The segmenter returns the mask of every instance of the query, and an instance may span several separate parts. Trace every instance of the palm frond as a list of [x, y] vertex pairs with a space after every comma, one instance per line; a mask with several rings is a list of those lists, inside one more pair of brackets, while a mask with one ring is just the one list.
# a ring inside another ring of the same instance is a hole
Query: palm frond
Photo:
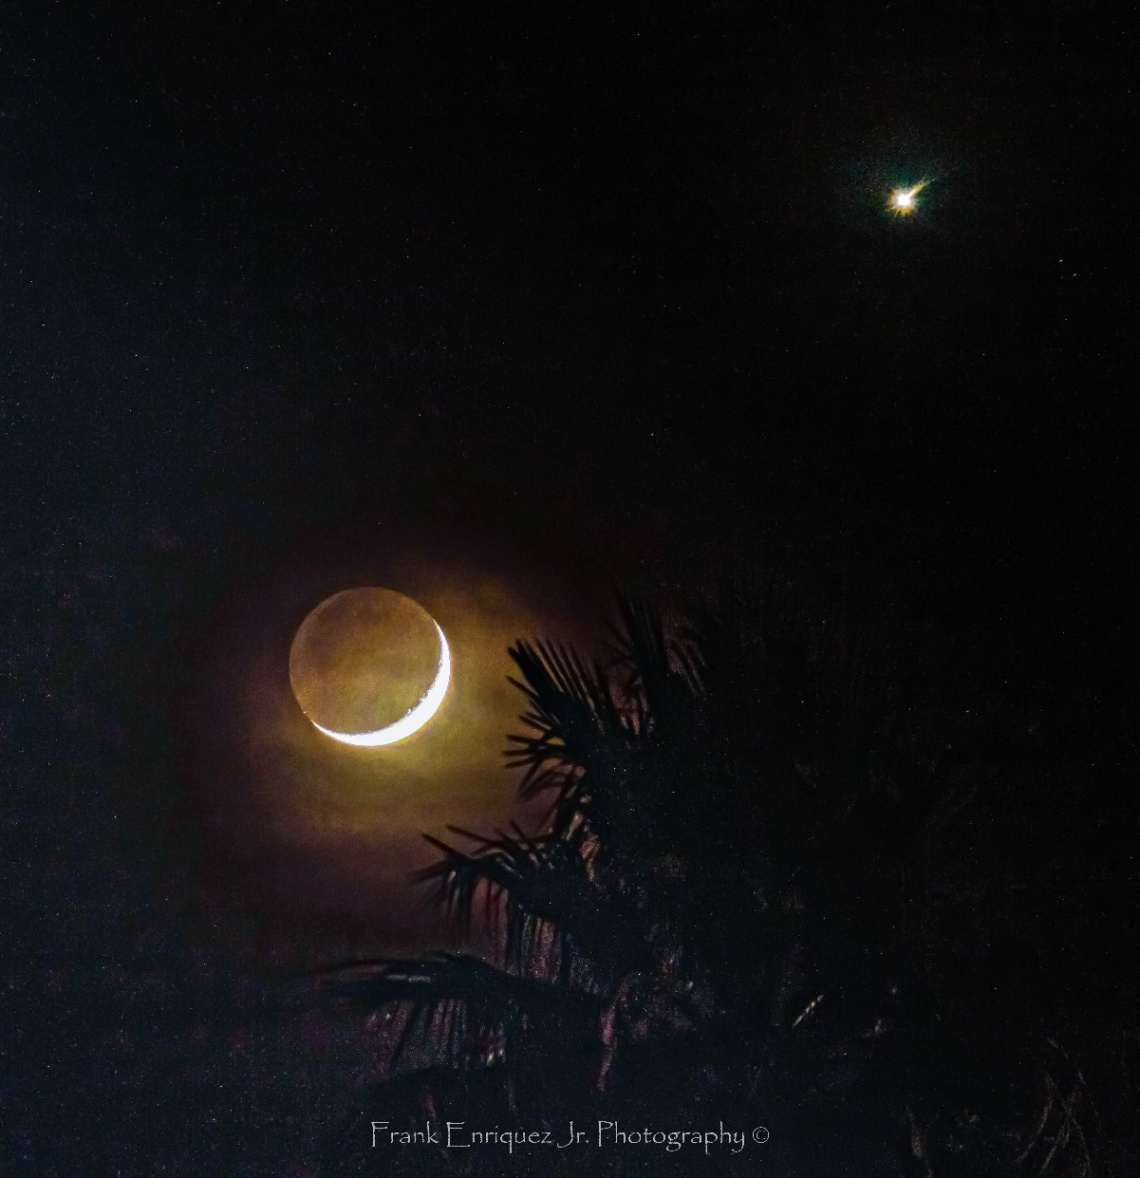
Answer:
[[371, 1013], [392, 1005], [403, 1005], [408, 1014], [392, 1054], [393, 1065], [405, 1060], [414, 1041], [431, 1046], [450, 1066], [467, 1068], [485, 1065], [490, 1055], [505, 1059], [535, 1035], [563, 1034], [577, 1043], [595, 1037], [602, 999], [588, 991], [568, 988], [516, 975], [471, 955], [437, 952], [412, 960], [383, 959], [350, 963], [326, 972], [318, 980], [320, 990], [336, 999], [365, 1008]]
[[623, 690], [639, 713], [639, 732], [664, 731], [673, 735], [690, 727], [693, 705], [700, 693], [700, 681], [689, 653], [679, 641], [668, 634], [661, 611], [643, 599], [620, 593], [616, 596], [621, 626], [611, 628], [615, 672], [623, 676]]
[[598, 886], [590, 871], [590, 849], [584, 824], [566, 834], [555, 832], [540, 837], [527, 836], [516, 824], [511, 835], [484, 836], [454, 827], [448, 829], [476, 844], [468, 853], [427, 835], [426, 839], [441, 852], [441, 859], [413, 876], [417, 882], [433, 885], [447, 914], [460, 928], [468, 931], [482, 895], [484, 915], [503, 946], [504, 962], [517, 970], [570, 980], [576, 966], [596, 976], [598, 961], [620, 970], [642, 965], [647, 932], [635, 909]]
[[532, 706], [520, 719], [535, 735], [512, 735], [508, 739], [516, 747], [505, 751], [508, 767], [526, 769], [519, 791], [524, 798], [552, 788], [565, 793], [587, 766], [627, 744], [636, 731], [629, 715], [617, 704], [609, 678], [597, 663], [589, 665], [576, 653], [559, 644], [521, 642], [509, 652], [522, 674], [522, 680], [509, 679], [527, 698]]

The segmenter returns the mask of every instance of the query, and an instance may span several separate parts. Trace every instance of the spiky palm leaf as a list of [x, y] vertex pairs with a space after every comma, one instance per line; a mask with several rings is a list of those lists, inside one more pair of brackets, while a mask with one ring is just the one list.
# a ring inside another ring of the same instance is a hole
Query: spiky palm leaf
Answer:
[[622, 686], [628, 698], [636, 701], [641, 711], [657, 733], [674, 731], [692, 716], [693, 700], [700, 695], [700, 684], [688, 651], [681, 643], [668, 637], [662, 613], [642, 599], [619, 593], [617, 597], [620, 625], [611, 629], [614, 658], [612, 669], [623, 677]]
[[554, 985], [503, 970], [471, 955], [439, 952], [410, 960], [381, 960], [357, 962], [326, 972], [320, 984], [325, 994], [372, 1011], [394, 1004], [403, 1005], [407, 1014], [400, 1037], [393, 1050], [393, 1063], [406, 1059], [411, 1044], [428, 1045], [447, 1065], [466, 1068], [502, 1061], [507, 1067], [536, 1040], [544, 1043], [564, 1037], [568, 1044], [593, 1042], [603, 1001], [589, 991]]
[[533, 733], [508, 737], [513, 747], [506, 752], [508, 767], [524, 769], [519, 795], [525, 799], [550, 789], [555, 795], [550, 814], [552, 831], [565, 837], [577, 822], [584, 821], [611, 861], [624, 864], [627, 871], [643, 858], [656, 835], [645, 809], [646, 753], [650, 740], [650, 715], [643, 697], [623, 702], [613, 678], [598, 662], [590, 664], [561, 645], [523, 642], [510, 651], [524, 678], [511, 681], [527, 696], [532, 708], [521, 718]]
[[609, 985], [615, 973], [646, 967], [645, 930], [639, 928], [640, 914], [619, 896], [599, 886], [590, 869], [590, 850], [586, 840], [587, 828], [582, 823], [565, 837], [554, 834], [531, 838], [516, 826], [511, 834], [491, 838], [454, 828], [449, 828], [476, 844], [469, 854], [430, 836], [424, 837], [441, 852], [441, 859], [413, 877], [419, 882], [434, 884], [437, 896], [447, 913], [462, 929], [469, 929], [481, 895], [483, 916], [493, 932], [500, 932], [504, 964], [526, 974], [556, 975], [565, 983], [577, 974], [601, 986]]
[[587, 766], [608, 758], [618, 757], [638, 732], [636, 718], [618, 704], [609, 678], [599, 664], [588, 665], [580, 656], [559, 644], [520, 642], [508, 652], [522, 673], [523, 681], [511, 678], [510, 682], [521, 690], [532, 706], [520, 719], [535, 735], [512, 735], [507, 738], [514, 747], [506, 752], [508, 767], [525, 769], [519, 788], [524, 799], [552, 787], [563, 794]]

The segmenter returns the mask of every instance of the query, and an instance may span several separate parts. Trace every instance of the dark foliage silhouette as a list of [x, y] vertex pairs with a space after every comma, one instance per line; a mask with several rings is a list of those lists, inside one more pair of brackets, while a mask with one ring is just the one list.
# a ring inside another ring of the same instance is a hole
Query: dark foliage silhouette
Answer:
[[[520, 642], [511, 650], [527, 705], [524, 733], [509, 737], [508, 764], [521, 773], [520, 797], [548, 804], [540, 829], [479, 834], [457, 829], [421, 877], [460, 928], [495, 947], [490, 955], [434, 953], [417, 960], [358, 962], [323, 979], [333, 994], [386, 1014], [392, 1038], [386, 1108], [477, 1109], [503, 1123], [538, 1127], [603, 1113], [682, 1127], [709, 1119], [775, 1126], [764, 1166], [771, 1173], [961, 1174], [1092, 1175], [1098, 1128], [1089, 1082], [1071, 1045], [1076, 1024], [1059, 1003], [1016, 984], [1016, 905], [998, 894], [1016, 872], [1016, 846], [1003, 858], [986, 845], [996, 813], [1017, 813], [1018, 791], [1049, 788], [1051, 753], [1037, 734], [1041, 718], [982, 665], [994, 656], [981, 640], [949, 647], [942, 633], [882, 604], [855, 626], [850, 597], [814, 597], [778, 580], [736, 576], [708, 600], [689, 603], [673, 625], [646, 602], [620, 595], [608, 661], [589, 660], [556, 643]], [[566, 1159], [510, 1159], [522, 1174], [567, 1163]], [[720, 1173], [751, 1172], [746, 1156], [719, 1159]], [[596, 1155], [574, 1165], [615, 1166]]]

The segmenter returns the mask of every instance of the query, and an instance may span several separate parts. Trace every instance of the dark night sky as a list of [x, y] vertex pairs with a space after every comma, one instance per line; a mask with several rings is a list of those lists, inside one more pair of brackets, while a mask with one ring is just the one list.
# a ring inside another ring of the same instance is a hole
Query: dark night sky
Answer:
[[[193, 717], [222, 636], [258, 608], [278, 572], [418, 535], [480, 551], [516, 575], [603, 596], [611, 579], [655, 589], [699, 584], [732, 554], [780, 553], [886, 569], [926, 609], [978, 627], [1014, 628], [1037, 674], [1079, 674], [1092, 647], [1129, 666], [1135, 565], [1135, 197], [1127, 178], [1136, 131], [1135, 36], [1105, 4], [923, 5], [574, 4], [552, 5], [175, 4], [130, 12], [48, 2], [5, 5], [0, 20], [0, 408], [4, 453], [4, 745], [13, 762], [5, 814], [8, 923], [29, 966], [11, 983], [21, 1012], [51, 992], [78, 1049], [29, 1017], [10, 1041], [24, 1109], [92, 1084], [107, 1010], [171, 987], [194, 1012], [236, 960], [283, 950], [259, 925], [202, 882], [228, 870], [200, 812]], [[920, 217], [896, 221], [883, 212], [891, 188], [931, 176]]]

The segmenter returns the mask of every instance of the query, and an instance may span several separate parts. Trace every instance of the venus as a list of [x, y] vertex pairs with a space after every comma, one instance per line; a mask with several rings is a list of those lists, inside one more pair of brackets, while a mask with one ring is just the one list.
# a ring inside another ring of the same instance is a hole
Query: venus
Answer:
[[891, 196], [888, 207], [893, 211], [905, 216], [914, 212], [917, 206], [916, 201], [917, 194], [931, 182], [924, 179], [909, 189], [895, 189]]
[[446, 638], [436, 621], [415, 601], [392, 590], [371, 587], [345, 590], [321, 602], [305, 619], [292, 642], [289, 663], [290, 682], [300, 708], [318, 730], [337, 741], [363, 747], [386, 746], [405, 739], [425, 726], [444, 702], [451, 676], [451, 654]]

